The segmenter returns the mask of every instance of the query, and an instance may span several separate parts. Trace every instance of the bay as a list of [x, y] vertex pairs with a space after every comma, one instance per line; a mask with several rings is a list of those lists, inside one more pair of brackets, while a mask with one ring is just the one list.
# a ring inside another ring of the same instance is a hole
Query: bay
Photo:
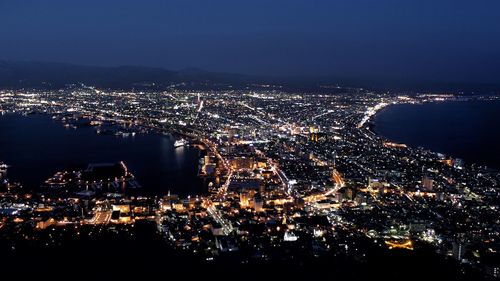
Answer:
[[419, 105], [408, 104], [394, 105], [387, 107], [377, 114], [374, 119], [374, 131], [379, 134], [393, 141], [406, 144], [415, 147], [422, 147], [454, 157], [463, 158], [468, 164], [475, 163], [498, 169], [500, 168], [500, 101], [449, 101], [447, 102], [426, 103]]
[[166, 194], [169, 190], [173, 193], [181, 195], [200, 194], [206, 191], [204, 181], [197, 176], [200, 151], [194, 147], [184, 147], [174, 148], [173, 144], [175, 140], [173, 136], [152, 133], [148, 134], [138, 134], [133, 137], [119, 137], [111, 135], [98, 135], [93, 128], [87, 127], [75, 129], [65, 128], [60, 121], [52, 120], [49, 116], [36, 114], [25, 116], [14, 114], [8, 114], [0, 117], [0, 160], [10, 165], [8, 172], [8, 178], [20, 182], [26, 187], [35, 189], [56, 172], [72, 166], [93, 163], [112, 163], [120, 161], [124, 161], [142, 187], [139, 193], [159, 195]]

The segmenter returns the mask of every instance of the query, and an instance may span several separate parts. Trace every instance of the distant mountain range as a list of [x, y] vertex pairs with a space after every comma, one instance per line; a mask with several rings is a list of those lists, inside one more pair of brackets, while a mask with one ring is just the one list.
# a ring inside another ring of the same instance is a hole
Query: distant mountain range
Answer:
[[189, 69], [178, 71], [172, 71], [160, 68], [136, 66], [103, 67], [78, 65], [62, 63], [36, 62], [28, 62], [0, 61], [0, 87], [50, 87], [59, 88], [71, 83], [82, 83], [101, 87], [116, 88], [128, 88], [150, 86], [158, 84], [158, 86], [168, 86], [172, 84], [185, 82], [186, 83], [201, 84], [214, 83], [239, 83], [250, 82], [249, 77], [243, 75], [208, 72], [196, 69]]
[[178, 88], [193, 89], [255, 88], [263, 87], [262, 84], [271, 84], [279, 86], [283, 90], [296, 90], [330, 92], [338, 91], [337, 86], [363, 88], [386, 91], [410, 91], [414, 92], [441, 91], [492, 93], [500, 93], [500, 82], [496, 84], [462, 83], [423, 82], [417, 81], [356, 79], [332, 77], [273, 77], [237, 74], [213, 72], [192, 68], [176, 71], [167, 70], [162, 68], [135, 66], [125, 66], [109, 67], [87, 66], [62, 63], [19, 61], [0, 61], [0, 88], [25, 88], [29, 87], [54, 89], [63, 87], [69, 84], [82, 83], [99, 87], [118, 89], [165, 89], [174, 85]]

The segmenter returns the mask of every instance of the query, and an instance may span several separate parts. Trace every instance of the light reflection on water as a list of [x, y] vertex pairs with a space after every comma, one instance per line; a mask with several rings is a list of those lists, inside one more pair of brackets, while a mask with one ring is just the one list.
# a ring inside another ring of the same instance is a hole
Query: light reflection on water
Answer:
[[198, 160], [200, 156], [198, 149], [191, 147], [174, 148], [175, 137], [157, 134], [138, 134], [134, 137], [125, 138], [108, 135], [97, 135], [92, 128], [67, 129], [59, 121], [55, 121], [44, 115], [33, 115], [25, 116], [8, 114], [0, 117], [0, 159], [13, 167], [9, 169], [9, 178], [21, 181], [26, 187], [36, 187], [57, 171], [78, 164], [124, 161], [142, 186], [142, 192], [149, 194], [166, 194], [168, 190], [181, 195], [205, 193], [204, 181], [197, 177]]

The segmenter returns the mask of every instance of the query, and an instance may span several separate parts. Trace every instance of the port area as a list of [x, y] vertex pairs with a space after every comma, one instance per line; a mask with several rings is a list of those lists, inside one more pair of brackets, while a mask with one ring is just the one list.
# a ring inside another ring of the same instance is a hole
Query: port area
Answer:
[[92, 163], [72, 169], [57, 172], [51, 177], [46, 180], [42, 186], [42, 191], [47, 191], [52, 193], [63, 192], [75, 192], [86, 193], [90, 195], [112, 192], [126, 193], [128, 190], [132, 190], [140, 188], [139, 184], [124, 162], [121, 161], [116, 163]]

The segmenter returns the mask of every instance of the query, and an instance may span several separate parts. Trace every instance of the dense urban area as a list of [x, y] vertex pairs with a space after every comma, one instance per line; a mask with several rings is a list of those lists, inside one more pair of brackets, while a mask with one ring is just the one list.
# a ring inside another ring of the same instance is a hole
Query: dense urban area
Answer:
[[104, 237], [134, 239], [139, 229], [146, 228], [175, 252], [191, 256], [206, 264], [228, 261], [239, 264], [256, 264], [320, 259], [324, 257], [351, 259], [362, 265], [378, 251], [408, 255], [423, 251], [459, 269], [457, 274], [500, 278], [500, 200], [498, 171], [435, 152], [390, 141], [373, 133], [373, 116], [385, 107], [397, 104], [439, 102], [450, 100], [494, 99], [490, 96], [465, 97], [453, 94], [408, 94], [376, 93], [362, 89], [337, 87], [325, 89], [325, 93], [289, 93], [269, 84], [246, 90], [189, 91], [172, 88], [165, 91], [110, 91], [84, 85], [70, 85], [60, 90], [0, 90], [0, 114], [47, 114], [67, 128], [94, 127], [97, 134], [110, 134], [119, 137], [133, 137], [137, 134], [173, 134], [177, 139], [175, 146], [196, 146], [201, 150], [199, 175], [209, 182], [206, 192], [183, 198], [167, 192], [154, 196], [141, 194], [140, 182], [127, 167], [127, 163], [88, 163], [80, 170], [56, 171], [35, 189], [23, 187], [22, 179], [9, 179], [9, 163], [1, 163], [0, 236], [4, 250], [14, 253], [28, 247], [53, 248], [75, 239], [92, 241]]

